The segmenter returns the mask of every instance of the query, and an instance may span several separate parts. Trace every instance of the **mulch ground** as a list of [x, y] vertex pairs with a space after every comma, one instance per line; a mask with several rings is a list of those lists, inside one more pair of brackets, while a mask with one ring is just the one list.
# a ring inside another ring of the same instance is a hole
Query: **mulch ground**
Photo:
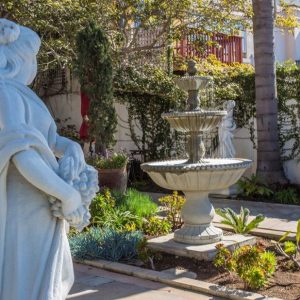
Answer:
[[[183, 269], [198, 274], [196, 279], [227, 286], [227, 287], [239, 289], [245, 289], [243, 282], [236, 276], [230, 274], [226, 271], [218, 269], [214, 266], [212, 262], [201, 261], [194, 259], [176, 256], [164, 253], [160, 253], [159, 258], [154, 263], [157, 271], [161, 271], [173, 268]], [[277, 269], [267, 286], [261, 289], [253, 291], [269, 297], [275, 297], [287, 300], [300, 300], [300, 271], [295, 270], [292, 264], [288, 260], [281, 256], [277, 256]], [[269, 241], [265, 240], [260, 241], [268, 245]], [[151, 266], [143, 266], [147, 268]], [[269, 246], [270, 251], [271, 246]]]

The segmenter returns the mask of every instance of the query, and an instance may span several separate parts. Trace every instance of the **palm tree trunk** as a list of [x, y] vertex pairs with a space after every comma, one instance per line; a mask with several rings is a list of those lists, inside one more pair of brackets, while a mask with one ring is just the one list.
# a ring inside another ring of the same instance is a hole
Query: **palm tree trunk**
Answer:
[[277, 99], [276, 76], [275, 66], [274, 45], [274, 0], [253, 0], [253, 10], [254, 14], [253, 19], [254, 48], [255, 68], [256, 111], [257, 125], [257, 175], [268, 181], [269, 183], [286, 182], [281, 162], [279, 142], [279, 135], [277, 121], [278, 108]]

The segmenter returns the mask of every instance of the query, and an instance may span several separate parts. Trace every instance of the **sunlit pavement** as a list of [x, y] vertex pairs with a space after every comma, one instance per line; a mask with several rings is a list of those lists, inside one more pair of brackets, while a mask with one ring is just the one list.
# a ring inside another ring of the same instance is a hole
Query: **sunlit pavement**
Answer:
[[75, 264], [75, 283], [67, 299], [82, 300], [94, 300], [98, 299], [105, 300], [119, 299], [166, 300], [179, 300], [183, 299], [192, 300], [206, 300], [210, 299], [217, 300], [223, 300], [220, 298], [169, 287], [163, 284], [128, 276], [110, 272], [78, 264]]

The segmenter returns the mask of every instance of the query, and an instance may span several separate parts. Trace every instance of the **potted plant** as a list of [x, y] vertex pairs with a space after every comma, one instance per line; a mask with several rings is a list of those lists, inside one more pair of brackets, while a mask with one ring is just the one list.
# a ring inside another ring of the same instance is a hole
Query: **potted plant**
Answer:
[[107, 157], [97, 156], [89, 160], [89, 163], [93, 165], [97, 169], [99, 173], [99, 184], [101, 189], [105, 187], [115, 190], [121, 193], [125, 193], [127, 186], [127, 170], [128, 156], [124, 153], [115, 153]]

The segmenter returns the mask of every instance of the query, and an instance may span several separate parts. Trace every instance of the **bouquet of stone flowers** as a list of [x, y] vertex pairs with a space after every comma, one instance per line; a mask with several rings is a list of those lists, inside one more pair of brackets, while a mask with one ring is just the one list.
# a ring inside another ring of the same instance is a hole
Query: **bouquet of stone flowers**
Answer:
[[91, 216], [89, 212], [89, 207], [93, 198], [94, 198], [99, 190], [98, 181], [98, 173], [96, 169], [86, 164], [83, 170], [78, 174], [73, 174], [74, 166], [74, 162], [72, 157], [68, 157], [62, 164], [59, 160], [59, 174], [65, 181], [76, 189], [80, 193], [82, 201], [82, 206], [80, 210], [83, 217], [80, 224], [71, 222], [73, 221], [65, 218], [62, 212], [61, 207], [61, 201], [52, 197], [50, 199], [52, 214], [56, 217], [62, 219], [66, 219], [68, 223], [75, 228], [80, 231], [89, 224], [89, 221]]

